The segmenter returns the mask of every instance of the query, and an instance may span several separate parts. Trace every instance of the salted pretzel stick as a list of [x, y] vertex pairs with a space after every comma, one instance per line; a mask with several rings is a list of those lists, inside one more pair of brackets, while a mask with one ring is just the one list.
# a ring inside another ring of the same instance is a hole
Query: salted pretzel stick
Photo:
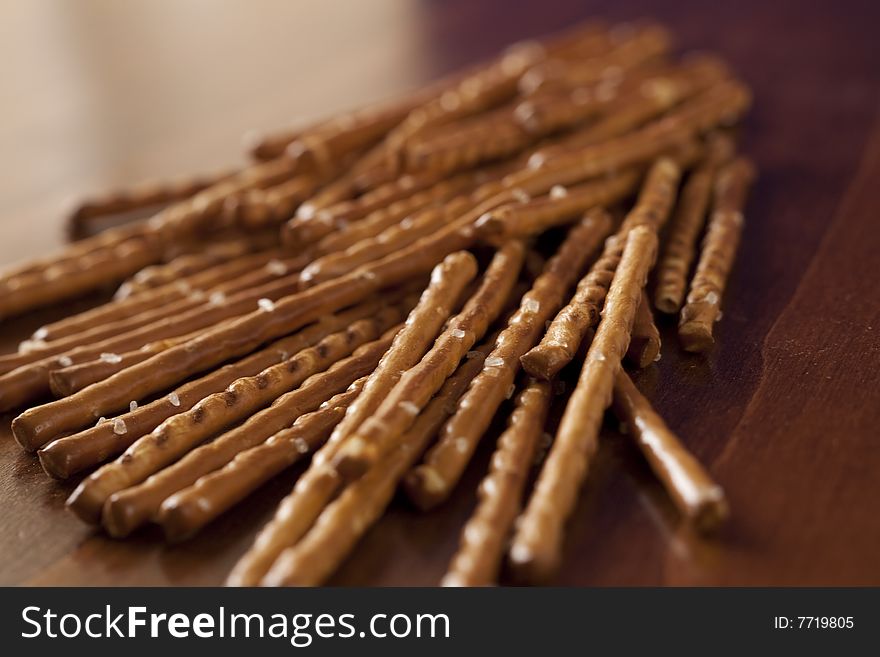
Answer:
[[328, 335], [379, 311], [383, 305], [376, 300], [371, 299], [342, 312], [328, 315], [290, 336], [281, 339], [238, 361], [222, 367], [177, 388], [167, 395], [119, 416], [126, 426], [126, 433], [120, 436], [113, 431], [113, 422], [103, 422], [89, 429], [53, 441], [41, 449], [38, 454], [45, 471], [53, 477], [65, 478], [121, 453], [138, 438], [149, 433], [169, 417], [191, 409], [195, 404], [211, 394], [221, 391], [237, 379], [258, 374], [266, 368], [288, 359], [291, 355], [316, 344]]
[[342, 477], [350, 480], [358, 477], [380, 458], [398, 446], [402, 435], [411, 425], [417, 415], [452, 372], [473, 344], [483, 336], [491, 323], [497, 318], [514, 286], [525, 257], [525, 245], [519, 241], [510, 241], [497, 251], [478, 288], [459, 314], [452, 318], [431, 349], [417, 364], [403, 374], [373, 415], [357, 428], [334, 456], [332, 465]]
[[661, 342], [659, 332], [654, 322], [649, 299], [644, 291], [635, 316], [629, 347], [625, 355], [626, 360], [639, 368], [645, 368], [660, 358]]
[[535, 458], [553, 395], [551, 383], [531, 380], [519, 395], [507, 428], [498, 439], [488, 473], [478, 488], [479, 501], [475, 510], [461, 532], [460, 544], [441, 583], [444, 586], [488, 586], [496, 581], [508, 538], [516, 518], [521, 509], [523, 495], [529, 474]]
[[362, 265], [395, 252], [419, 239], [435, 232], [452, 218], [476, 204], [465, 197], [459, 197], [445, 205], [422, 210], [411, 217], [411, 221], [404, 225], [391, 226], [374, 237], [365, 239], [340, 252], [332, 253], [316, 259], [302, 271], [301, 280], [303, 286], [309, 286], [332, 279], [350, 272]]
[[[251, 548], [239, 561], [227, 579], [227, 586], [251, 586], [259, 584], [284, 549], [296, 544], [303, 535], [318, 539], [328, 530], [326, 559], [327, 573], [316, 578], [321, 580], [340, 563], [360, 536], [366, 531], [371, 523], [358, 524], [355, 519], [364, 517], [356, 506], [364, 503], [367, 499], [356, 492], [352, 495], [347, 491], [364, 491], [366, 476], [348, 488], [337, 500], [348, 499], [345, 504], [351, 512], [343, 511], [341, 526], [333, 527], [332, 523], [323, 523], [320, 532], [306, 532], [323, 510], [323, 505], [311, 516], [307, 524], [302, 522], [302, 496], [311, 483], [303, 477], [288, 497], [280, 504], [273, 520], [263, 528]], [[406, 470], [419, 456], [432, 439], [443, 422], [449, 415], [468, 384], [481, 368], [484, 360], [494, 341], [494, 336], [472, 351], [419, 415], [403, 440], [404, 447], [398, 448], [398, 453], [406, 452], [410, 456], [392, 472], [385, 467], [390, 461], [384, 458], [376, 467], [386, 469], [389, 478], [383, 485], [387, 499], [373, 508], [372, 516], [377, 519], [388, 503], [396, 485]], [[354, 533], [345, 542], [334, 535], [338, 530], [344, 533], [351, 529]]]
[[[93, 344], [88, 344], [76, 347], [59, 356], [52, 356], [29, 364], [0, 376], [0, 409], [5, 411], [50, 393], [49, 372], [58, 367], [94, 359], [103, 356], [114, 361], [118, 359], [118, 353], [161, 339], [184, 334], [204, 327], [206, 333], [221, 328], [216, 326], [219, 321], [245, 316], [253, 308], [274, 307], [274, 301], [293, 294], [299, 286], [298, 276], [291, 275], [259, 287], [243, 291], [217, 303], [208, 302], [198, 306], [190, 307], [179, 315], [168, 317], [160, 317], [148, 324], [114, 334]], [[190, 343], [184, 343], [168, 350], [183, 348]], [[39, 447], [42, 443], [34, 446], [24, 442], [23, 447]]]
[[593, 58], [569, 61], [562, 67], [552, 60], [543, 65], [532, 67], [520, 82], [520, 90], [527, 94], [553, 87], [571, 89], [600, 81], [612, 68], [617, 75], [621, 75], [627, 70], [639, 67], [667, 53], [671, 46], [671, 36], [668, 31], [657, 25], [649, 25], [640, 29], [631, 38], [624, 41], [608, 52]]
[[123, 278], [160, 259], [162, 253], [156, 241], [141, 239], [134, 239], [106, 249], [87, 254], [71, 262], [50, 266], [26, 279], [24, 274], [0, 284], [0, 319], [5, 318], [81, 295]]
[[[343, 390], [359, 377], [353, 373], [367, 374], [380, 358], [361, 355], [361, 360], [370, 362], [366, 366], [356, 361], [348, 362], [340, 361], [328, 371], [315, 373], [298, 388], [281, 395], [269, 406], [251, 416], [240, 426], [223, 433], [208, 445], [185, 452], [197, 445], [190, 434], [185, 434], [186, 443], [176, 455], [182, 459], [165, 467], [169, 463], [168, 454], [160, 454], [148, 445], [143, 445], [138, 453], [133, 447], [128, 452], [144, 466], [139, 474], [149, 471], [151, 475], [134, 481], [135, 485], [113, 494], [104, 505], [102, 515], [103, 525], [111, 535], [119, 537], [128, 534], [157, 515], [162, 502], [172, 494], [196, 481], [198, 477], [222, 466], [243, 450], [260, 444], [273, 435], [290, 426], [295, 419], [304, 413], [313, 411], [334, 394]], [[242, 409], [239, 419], [264, 405], [252, 404], [249, 409]], [[166, 422], [162, 429], [167, 433], [171, 423], [177, 422], [181, 415]], [[146, 463], [152, 452], [152, 457], [161, 459], [158, 465]], [[193, 411], [207, 407], [208, 400], [203, 400]], [[182, 439], [179, 434], [168, 439], [173, 443]], [[242, 388], [239, 381], [229, 388]], [[162, 449], [167, 450], [167, 443], [162, 443]]]
[[560, 186], [552, 188], [550, 196], [544, 196], [519, 204], [507, 204], [481, 216], [476, 225], [481, 234], [487, 238], [496, 240], [515, 237], [521, 237], [538, 234], [558, 225], [571, 222], [591, 208], [610, 205], [624, 198], [634, 190], [639, 180], [639, 173], [632, 168], [611, 176], [606, 179], [592, 181], [568, 188]]
[[713, 184], [718, 168], [732, 156], [735, 145], [731, 139], [724, 135], [716, 135], [711, 144], [705, 162], [691, 173], [682, 190], [680, 202], [671, 220], [665, 246], [658, 261], [656, 277], [655, 308], [665, 313], [674, 313], [679, 310], [684, 299], [687, 283], [687, 276], [695, 256], [695, 244], [706, 218]]
[[[410, 317], [406, 327], [395, 340], [377, 368], [377, 372], [386, 372], [393, 376], [399, 376], [399, 367], [417, 359], [426, 347], [421, 344], [430, 341], [437, 332], [467, 283], [476, 274], [476, 265], [472, 256], [464, 251], [447, 257], [434, 271], [431, 284], [426, 290]], [[137, 495], [139, 499], [149, 498], [152, 502], [151, 513], [156, 510], [164, 498], [196, 480], [198, 476], [211, 470], [198, 470], [205, 467], [205, 459], [195, 456], [179, 467], [175, 467], [166, 475], [158, 476]], [[232, 447], [246, 441], [253, 441], [255, 436], [269, 437], [261, 430], [257, 430], [250, 421], [238, 429], [215, 441], [216, 449], [207, 452], [208, 456], [215, 455], [223, 444]], [[375, 395], [377, 390], [374, 384], [367, 395]], [[374, 374], [371, 378], [378, 380], [383, 375]], [[183, 481], [188, 475], [192, 478]], [[138, 516], [144, 517], [145, 511]]]
[[66, 398], [27, 411], [13, 421], [13, 431], [20, 443], [29, 447], [40, 446], [64, 432], [80, 428], [96, 418], [124, 407], [131, 398], [142, 398], [176, 384], [185, 378], [219, 363], [252, 350], [262, 343], [295, 330], [325, 314], [345, 307], [381, 289], [406, 281], [427, 270], [449, 253], [470, 247], [477, 239], [472, 225], [476, 217], [508, 199], [512, 192], [502, 191], [488, 198], [471, 212], [466, 213], [435, 233], [395, 253], [344, 276], [315, 286], [243, 317], [231, 324], [209, 330], [194, 340], [171, 348]]
[[573, 150], [549, 161], [539, 162], [505, 177], [504, 186], [518, 187], [534, 195], [536, 189], [546, 189], [555, 184], [568, 185], [634, 164], [655, 158], [699, 134], [738, 117], [748, 107], [750, 95], [747, 89], [739, 83], [731, 81], [721, 83], [685, 102], [662, 118], [627, 134], [595, 145]]
[[186, 199], [232, 175], [233, 171], [222, 171], [214, 174], [189, 176], [172, 180], [144, 182], [131, 187], [116, 190], [86, 199], [75, 208], [67, 220], [70, 232], [75, 235], [81, 234], [83, 230], [91, 219], [111, 215], [125, 213], [144, 208], [166, 204]]
[[696, 271], [690, 286], [686, 304], [682, 310], [678, 332], [683, 348], [690, 352], [701, 352], [709, 350], [714, 345], [713, 325], [720, 317], [720, 303], [731, 267], [735, 258], [743, 226], [743, 211], [750, 186], [755, 176], [755, 168], [747, 158], [740, 157], [720, 170], [715, 186], [713, 206]]
[[412, 502], [425, 511], [445, 501], [458, 482], [479, 443], [504, 399], [510, 395], [520, 364], [519, 359], [539, 338], [545, 330], [545, 324], [559, 308], [588, 260], [611, 228], [610, 217], [604, 211], [598, 210], [588, 214], [569, 234], [543, 272], [535, 281], [530, 291], [524, 295], [518, 308], [500, 335], [480, 374], [474, 379], [455, 412], [443, 428], [438, 442], [428, 451], [422, 463], [410, 472], [405, 481], [405, 489]]
[[[350, 405], [361, 391], [366, 377], [354, 382], [347, 390], [332, 397], [317, 410], [299, 417], [290, 428], [277, 432], [261, 444], [245, 447], [237, 443], [234, 450], [223, 447], [219, 440], [199, 447], [172, 467], [176, 468], [194, 458], [202, 458], [198, 471], [204, 472], [189, 484], [184, 484], [161, 504], [158, 514], [152, 518], [162, 526], [167, 541], [180, 541], [192, 536], [203, 527], [246, 497], [264, 483], [323, 445]], [[165, 470], [156, 476], [164, 476]]]
[[[224, 393], [217, 393], [201, 401], [188, 411], [171, 417], [149, 434], [140, 438], [131, 445], [121, 457], [103, 466], [82, 481], [67, 502], [70, 509], [86, 522], [94, 522], [111, 495], [140, 482], [175, 460], [224, 426], [224, 421], [217, 422], [217, 415], [211, 412], [215, 409], [222, 413], [220, 404], [224, 404]], [[388, 346], [394, 331], [355, 350], [354, 354], [335, 363], [323, 373], [320, 367], [304, 369], [307, 386], [300, 386], [294, 401], [273, 405], [277, 418], [279, 413], [285, 413], [284, 422], [276, 431], [291, 424], [298, 415], [311, 411], [337, 391], [343, 390], [356, 379], [372, 370]], [[119, 516], [112, 519], [104, 516], [105, 526], [110, 532], [121, 528], [125, 520]], [[233, 391], [229, 397], [234, 399], [233, 404], [249, 405], [249, 399]], [[208, 426], [203, 427], [200, 421], [204, 416]], [[258, 383], [261, 376], [257, 375], [251, 382]], [[253, 412], [252, 407], [244, 415]], [[283, 368], [285, 363], [275, 367]]]
[[604, 412], [611, 400], [614, 380], [629, 342], [631, 328], [647, 275], [656, 255], [657, 239], [655, 231], [648, 226], [639, 226], [629, 232], [625, 249], [608, 293], [602, 318], [590, 347], [577, 385], [568, 402], [556, 436], [526, 509], [517, 522], [517, 529], [510, 553], [511, 561], [518, 575], [526, 581], [546, 581], [558, 567], [565, 522], [573, 509], [577, 495], [597, 446], [598, 433]]
[[359, 426], [374, 413], [400, 378], [401, 374], [419, 361], [446, 321], [462, 288], [456, 285], [457, 293], [442, 289], [441, 282], [455, 271], [469, 279], [476, 274], [475, 262], [469, 253], [456, 253], [447, 257], [432, 275], [432, 284], [424, 294], [391, 346], [365, 384], [363, 392], [347, 411], [345, 417], [335, 429], [327, 443], [316, 453], [308, 470], [303, 474], [291, 495], [289, 505], [297, 509], [296, 517], [288, 520], [285, 531], [292, 542], [304, 534], [342, 484], [341, 478], [330, 463], [340, 447]]
[[121, 370], [143, 361], [155, 354], [192, 339], [202, 332], [202, 328], [191, 333], [176, 337], [152, 342], [139, 349], [117, 354], [115, 359], [100, 358], [63, 368], [49, 371], [50, 386], [53, 394], [57, 397], [67, 396], [112, 375]]
[[711, 477], [700, 463], [687, 449], [654, 410], [646, 398], [641, 394], [625, 371], [620, 370], [615, 378], [613, 408], [619, 420], [627, 425], [628, 431], [648, 461], [649, 465], [663, 485], [682, 516], [699, 531], [708, 532], [716, 528], [728, 516], [728, 506], [722, 489]]
[[576, 291], [570, 302], [556, 315], [540, 343], [524, 355], [521, 360], [523, 368], [533, 377], [550, 380], [573, 359], [587, 331], [597, 324], [601, 308], [623, 252], [626, 236], [635, 226], [646, 225], [656, 232], [663, 225], [674, 203], [676, 189], [681, 173], [680, 168], [669, 159], [664, 158], [655, 163], [648, 174], [634, 208], [627, 216], [618, 232], [606, 240], [603, 252], [587, 274], [579, 283]]

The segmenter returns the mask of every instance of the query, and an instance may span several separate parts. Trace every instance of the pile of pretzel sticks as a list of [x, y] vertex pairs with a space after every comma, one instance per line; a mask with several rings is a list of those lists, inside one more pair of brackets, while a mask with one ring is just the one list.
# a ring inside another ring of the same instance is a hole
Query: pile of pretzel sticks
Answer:
[[[73, 214], [74, 232], [87, 232], [94, 219], [150, 207], [154, 215], [96, 233], [49, 257], [9, 269], [0, 277], [0, 316], [7, 317], [116, 285], [114, 300], [42, 327], [16, 353], [0, 357], [0, 410], [26, 408], [11, 424], [16, 440], [56, 479], [86, 475], [67, 501], [72, 512], [119, 538], [151, 522], [160, 526], [170, 542], [187, 539], [300, 460], [309, 465], [227, 580], [234, 585], [314, 585], [326, 581], [390, 504], [398, 489], [422, 511], [438, 508], [457, 486], [497, 414], [510, 414], [443, 584], [493, 584], [505, 563], [519, 582], [548, 582], [560, 566], [565, 527], [593, 459], [605, 410], [611, 406], [688, 523], [700, 531], [714, 528], [728, 512], [722, 491], [653, 410], [621, 365], [644, 369], [659, 359], [661, 344], [653, 313], [680, 314], [678, 336], [685, 351], [707, 351], [741, 231], [753, 166], [736, 152], [734, 128], [750, 106], [750, 92], [719, 59], [708, 55], [673, 57], [670, 33], [656, 24], [608, 25], [589, 23], [543, 41], [516, 44], [495, 59], [399, 99], [266, 137], [250, 148], [252, 162], [235, 172], [143, 186], [91, 200]], [[560, 394], [554, 382], [569, 363], [580, 374], [570, 395]], [[552, 406], [564, 407], [555, 437], [545, 434]]]

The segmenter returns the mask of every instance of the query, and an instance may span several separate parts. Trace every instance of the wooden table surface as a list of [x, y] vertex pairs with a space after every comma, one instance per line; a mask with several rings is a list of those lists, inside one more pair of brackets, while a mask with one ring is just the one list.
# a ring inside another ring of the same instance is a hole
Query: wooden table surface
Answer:
[[[754, 88], [756, 103], [744, 129], [745, 149], [760, 167], [760, 179], [749, 206], [743, 245], [730, 284], [716, 349], [707, 357], [683, 356], [666, 325], [662, 361], [639, 375], [637, 383], [726, 489], [734, 512], [729, 526], [713, 541], [697, 541], [678, 527], [674, 512], [632, 445], [609, 429], [569, 530], [562, 585], [880, 585], [880, 296], [877, 286], [880, 264], [880, 57], [875, 40], [880, 8], [875, 2], [607, 2], [551, 0], [529, 3], [494, 1], [328, 1], [207, 3], [196, 0], [57, 2], [0, 4], [0, 79], [4, 120], [0, 125], [0, 264], [40, 254], [61, 241], [63, 209], [76, 196], [133, 181], [222, 167], [240, 160], [240, 137], [246, 130], [275, 127], [393, 94], [492, 53], [513, 40], [554, 30], [595, 14], [621, 20], [653, 15], [674, 29], [684, 49], [711, 49], [722, 53]], [[0, 421], [0, 583], [218, 585], [298, 474], [281, 476], [189, 543], [167, 549], [151, 531], [119, 543], [90, 532], [62, 508], [71, 486], [51, 481], [9, 436], [10, 414]], [[333, 580], [332, 584], [435, 584], [445, 570], [487, 460], [482, 454], [449, 505], [423, 516], [397, 502]], [[56, 309], [0, 325], [4, 350], [62, 311]]]

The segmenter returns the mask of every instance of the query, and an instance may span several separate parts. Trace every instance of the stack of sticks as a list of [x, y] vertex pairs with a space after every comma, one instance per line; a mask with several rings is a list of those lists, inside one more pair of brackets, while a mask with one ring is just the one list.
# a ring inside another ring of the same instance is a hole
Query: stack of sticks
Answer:
[[[251, 148], [253, 163], [222, 175], [141, 187], [89, 201], [74, 215], [78, 231], [95, 217], [165, 204], [154, 216], [99, 233], [48, 257], [10, 269], [0, 279], [0, 313], [6, 317], [93, 291], [110, 281], [121, 286], [114, 300], [42, 327], [15, 353], [0, 357], [0, 410], [30, 406], [12, 421], [14, 437], [56, 479], [86, 475], [67, 501], [72, 512], [117, 538], [155, 522], [171, 542], [187, 539], [300, 460], [310, 464], [227, 580], [232, 585], [315, 585], [327, 580], [400, 491], [421, 511], [438, 508], [451, 496], [498, 412], [511, 411], [444, 581], [448, 586], [495, 583], [504, 563], [521, 582], [549, 582], [560, 565], [565, 527], [596, 451], [605, 410], [612, 407], [687, 523], [702, 532], [715, 528], [728, 513], [723, 492], [639, 392], [622, 366], [648, 368], [661, 357], [654, 312], [680, 315], [678, 334], [685, 351], [707, 351], [743, 225], [743, 209], [755, 169], [736, 149], [734, 128], [750, 106], [750, 93], [721, 60], [708, 55], [673, 57], [670, 33], [654, 23], [608, 26], [596, 21], [545, 40], [514, 45], [495, 59], [407, 96], [262, 139]], [[570, 395], [557, 394], [568, 364], [581, 372]], [[553, 405], [564, 408], [555, 437], [545, 433]]]

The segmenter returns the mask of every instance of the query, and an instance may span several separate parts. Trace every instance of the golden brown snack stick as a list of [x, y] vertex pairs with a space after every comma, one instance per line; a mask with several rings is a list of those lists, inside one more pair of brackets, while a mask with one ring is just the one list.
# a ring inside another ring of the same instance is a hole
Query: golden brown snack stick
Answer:
[[516, 407], [511, 415], [507, 429], [500, 436], [492, 458], [489, 471], [478, 488], [479, 499], [476, 508], [462, 530], [459, 548], [452, 560], [441, 584], [445, 586], [489, 586], [496, 582], [508, 538], [516, 518], [521, 509], [523, 494], [536, 454], [553, 395], [552, 384], [531, 380], [518, 396]]
[[507, 204], [483, 215], [478, 221], [476, 225], [481, 234], [487, 238], [495, 240], [517, 237], [523, 237], [538, 234], [556, 226], [572, 222], [589, 210], [598, 206], [608, 206], [628, 196], [636, 188], [640, 175], [635, 169], [627, 169], [620, 173], [612, 175], [605, 179], [592, 181], [567, 188], [560, 186], [552, 188], [550, 195], [531, 200], [521, 204]]
[[532, 67], [522, 79], [520, 85], [521, 91], [528, 94], [549, 88], [575, 88], [595, 83], [612, 74], [620, 77], [626, 70], [639, 67], [666, 54], [670, 50], [672, 38], [668, 31], [657, 25], [647, 25], [637, 30], [632, 37], [623, 41], [608, 52], [593, 58], [571, 60], [560, 66], [558, 62], [552, 60], [542, 65]]
[[62, 397], [67, 396], [134, 364], [141, 362], [158, 353], [178, 344], [188, 341], [200, 333], [201, 329], [182, 336], [152, 342], [139, 349], [118, 354], [118, 359], [99, 358], [86, 362], [55, 370], [49, 372], [50, 386], [55, 397]]
[[226, 199], [223, 209], [224, 216], [229, 223], [248, 229], [257, 229], [277, 225], [292, 217], [298, 206], [318, 190], [327, 177], [308, 174], [302, 174], [268, 189], [251, 189]]
[[[476, 265], [471, 254], [462, 252], [450, 255], [434, 271], [432, 282], [407, 320], [406, 324], [365, 384], [364, 390], [335, 429], [327, 443], [316, 453], [309, 468], [302, 476], [289, 501], [289, 506], [297, 508], [297, 515], [285, 525], [287, 536], [299, 537], [304, 533], [341, 486], [342, 480], [330, 463], [340, 447], [359, 426], [374, 413], [404, 372], [418, 362], [446, 321], [464, 284], [476, 274]], [[463, 277], [461, 284], [450, 290], [447, 278], [456, 274]]]
[[684, 350], [691, 352], [701, 352], [710, 349], [715, 342], [712, 334], [714, 322], [720, 318], [720, 303], [729, 273], [736, 255], [743, 223], [743, 211], [748, 192], [755, 176], [755, 168], [747, 158], [739, 157], [720, 171], [715, 185], [713, 207], [697, 268], [690, 286], [686, 305], [682, 310], [678, 333]]
[[[83, 480], [68, 500], [67, 506], [86, 522], [94, 522], [112, 494], [139, 483], [162, 467], [175, 460], [207, 437], [197, 426], [200, 415], [197, 406], [183, 414], [173, 416], [151, 433], [139, 439], [118, 459], [103, 466]], [[295, 400], [274, 406], [276, 413], [285, 413], [288, 425], [300, 414], [311, 411], [335, 392], [343, 389], [356, 379], [372, 370], [392, 339], [389, 335], [356, 349], [353, 355], [338, 362], [317, 376], [311, 376], [307, 386], [300, 386]], [[110, 518], [104, 515], [105, 527], [110, 531], [120, 531], [125, 521], [122, 517]]]
[[0, 320], [83, 294], [123, 279], [147, 265], [157, 262], [161, 257], [161, 248], [157, 240], [135, 238], [79, 257], [69, 261], [51, 265], [33, 274], [22, 274], [0, 282]]
[[38, 454], [45, 471], [53, 477], [65, 478], [102, 462], [121, 453], [138, 438], [149, 433], [169, 417], [188, 410], [208, 395], [221, 391], [237, 379], [257, 374], [266, 368], [288, 359], [291, 355], [316, 344], [328, 335], [377, 312], [383, 305], [376, 299], [370, 299], [347, 310], [329, 315], [289, 336], [281, 339], [238, 361], [224, 366], [179, 387], [163, 397], [119, 416], [125, 423], [128, 432], [121, 436], [114, 433], [111, 422], [105, 422], [80, 432], [54, 440], [40, 450]]
[[422, 463], [409, 473], [405, 482], [405, 490], [415, 505], [424, 510], [432, 508], [445, 501], [460, 479], [478, 444], [505, 398], [510, 396], [520, 364], [519, 358], [533, 346], [545, 330], [545, 323], [555, 314], [587, 262], [611, 228], [611, 219], [604, 211], [598, 210], [589, 214], [573, 228], [543, 272], [535, 281], [530, 291], [523, 296], [518, 308], [501, 333], [492, 352], [486, 360], [483, 370], [473, 381], [454, 414], [442, 429], [438, 442], [428, 451]]
[[629, 345], [625, 357], [628, 362], [639, 368], [645, 368], [660, 359], [661, 342], [659, 332], [654, 322], [649, 299], [644, 291], [635, 316]]
[[171, 180], [148, 181], [126, 188], [117, 189], [85, 199], [71, 213], [67, 219], [68, 231], [75, 237], [82, 235], [91, 219], [163, 205], [186, 199], [215, 184], [234, 175], [234, 171], [226, 170], [211, 174], [192, 175]]
[[629, 133], [591, 146], [575, 149], [548, 161], [534, 162], [528, 167], [506, 176], [503, 182], [506, 187], [518, 187], [531, 194], [539, 193], [555, 184], [568, 185], [655, 158], [699, 134], [735, 119], [747, 109], [751, 95], [742, 84], [727, 80], [686, 101], [662, 118]]
[[219, 440], [200, 447], [175, 465], [180, 465], [202, 453], [198, 469], [202, 474], [189, 485], [183, 486], [162, 503], [157, 517], [152, 518], [163, 528], [167, 541], [179, 541], [191, 537], [203, 527], [246, 497], [260, 486], [323, 445], [350, 405], [361, 391], [367, 377], [363, 377], [352, 384], [347, 390], [332, 397], [317, 410], [299, 417], [290, 428], [278, 432], [260, 444], [248, 448], [235, 443], [235, 450], [224, 447]]
[[689, 271], [695, 257], [695, 244], [706, 218], [713, 184], [718, 168], [732, 156], [736, 144], [726, 135], [715, 135], [711, 142], [706, 160], [691, 174], [683, 187], [679, 204], [671, 220], [667, 238], [657, 266], [654, 303], [656, 308], [665, 313], [674, 313], [679, 310], [684, 299]]
[[[58, 367], [103, 357], [116, 361], [119, 353], [160, 339], [185, 334], [204, 327], [206, 332], [216, 331], [232, 325], [217, 326], [218, 322], [232, 318], [244, 316], [253, 308], [274, 307], [274, 302], [294, 293], [299, 287], [298, 275], [293, 274], [255, 288], [248, 289], [216, 303], [210, 301], [184, 310], [181, 314], [169, 317], [160, 317], [148, 324], [115, 334], [92, 344], [81, 345], [59, 355], [36, 361], [0, 376], [0, 409], [7, 410], [49, 394], [49, 372]], [[23, 442], [22, 446], [26, 449], [38, 447], [46, 443], [35, 444]], [[168, 350], [183, 348], [190, 343], [184, 343]], [[70, 429], [80, 428], [89, 422], [84, 423]], [[163, 351], [152, 358], [162, 356]]]
[[402, 435], [412, 424], [415, 418], [477, 340], [481, 339], [490, 325], [500, 314], [514, 286], [525, 257], [525, 244], [520, 241], [510, 241], [497, 251], [478, 288], [459, 314], [450, 320], [447, 327], [424, 357], [414, 366], [405, 372], [374, 413], [357, 428], [333, 456], [332, 465], [343, 478], [354, 479], [367, 471], [372, 464], [398, 446]]
[[625, 219], [617, 233], [606, 240], [602, 254], [579, 284], [570, 302], [557, 314], [539, 344], [524, 355], [521, 360], [524, 369], [534, 377], [549, 380], [573, 359], [587, 331], [596, 325], [600, 311], [623, 251], [626, 236], [633, 227], [646, 225], [656, 232], [663, 225], [674, 203], [676, 188], [681, 175], [679, 167], [669, 159], [663, 157], [653, 165], [643, 184], [637, 203]]
[[568, 402], [554, 441], [527, 506], [517, 522], [517, 529], [510, 553], [511, 562], [520, 578], [526, 581], [547, 581], [559, 565], [565, 523], [572, 511], [592, 457], [597, 447], [598, 434], [604, 411], [611, 402], [614, 380], [629, 342], [631, 328], [647, 275], [656, 255], [657, 237], [653, 228], [639, 225], [629, 232], [625, 249], [608, 293], [602, 317], [586, 358], [578, 383]]
[[252, 252], [262, 250], [258, 247], [263, 246], [252, 241], [243, 240], [232, 240], [209, 246], [202, 250], [192, 253], [186, 253], [173, 258], [167, 262], [146, 267], [138, 272], [124, 284], [127, 288], [129, 296], [150, 289], [178, 282], [183, 279], [236, 259]]
[[628, 431], [644, 455], [652, 469], [672, 499], [676, 507], [685, 519], [700, 532], [707, 532], [716, 528], [728, 516], [728, 507], [723, 490], [711, 477], [695, 457], [691, 454], [654, 410], [648, 401], [638, 390], [626, 372], [621, 369], [615, 378], [613, 408], [618, 419], [627, 426]]
[[[482, 366], [483, 361], [494, 342], [494, 336], [472, 351], [419, 415], [404, 438], [405, 449], [399, 447], [398, 451], [409, 456], [393, 470], [387, 469], [388, 459], [381, 461], [376, 467], [384, 468], [389, 477], [382, 483], [385, 499], [358, 494], [364, 489], [366, 476], [350, 486], [339, 500], [345, 499], [349, 510], [342, 513], [341, 526], [324, 523], [320, 531], [306, 535], [318, 540], [318, 548], [324, 543], [329, 548], [323, 559], [326, 572], [316, 578], [322, 580], [344, 558], [356, 541], [369, 528], [369, 523], [358, 524], [355, 518], [363, 518], [367, 513], [377, 518], [390, 499], [396, 484], [429, 443], [444, 420], [448, 417], [461, 394]], [[324, 509], [323, 505], [313, 513], [307, 508], [307, 522], [303, 522], [302, 495], [309, 486], [298, 483], [294, 490], [279, 506], [274, 519], [260, 532], [253, 546], [239, 561], [227, 580], [228, 585], [243, 586], [259, 584], [283, 550], [297, 543]], [[362, 512], [359, 507], [370, 499], [377, 503], [371, 511]], [[351, 531], [347, 540], [337, 540], [336, 531], [346, 534]], [[328, 541], [319, 540], [325, 535]], [[346, 495], [353, 488], [355, 493]]]
[[471, 212], [466, 213], [435, 233], [395, 253], [346, 275], [282, 299], [268, 307], [244, 316], [229, 325], [209, 330], [194, 340], [169, 349], [66, 398], [25, 412], [13, 421], [13, 431], [20, 443], [31, 447], [44, 445], [52, 437], [81, 427], [98, 417], [124, 407], [132, 397], [141, 398], [172, 386], [185, 378], [219, 363], [243, 354], [276, 337], [293, 331], [325, 314], [348, 306], [383, 288], [404, 282], [426, 271], [448, 254], [471, 246], [477, 240], [473, 224], [477, 216], [510, 199], [512, 192], [502, 191], [489, 197]]
[[428, 236], [475, 204], [467, 198], [459, 197], [445, 205], [424, 209], [411, 216], [410, 222], [389, 227], [374, 237], [364, 239], [340, 252], [333, 253], [317, 258], [302, 271], [301, 280], [303, 286], [308, 287], [344, 275], [365, 264], [393, 253], [423, 237]]
[[[146, 445], [137, 453], [133, 447], [128, 452], [144, 466], [139, 473], [148, 472], [149, 476], [133, 481], [134, 485], [118, 491], [107, 500], [103, 507], [102, 522], [109, 533], [117, 537], [127, 535], [156, 515], [162, 502], [173, 493], [191, 484], [200, 476], [220, 466], [241, 450], [261, 443], [276, 433], [290, 426], [300, 415], [313, 410], [375, 367], [379, 357], [361, 353], [355, 357], [339, 361], [327, 371], [311, 367], [303, 373], [310, 376], [302, 385], [277, 397], [275, 401], [258, 412], [253, 412], [265, 405], [255, 402], [241, 409], [234, 421], [247, 417], [243, 424], [223, 433], [203, 449], [194, 447], [199, 442], [192, 432], [168, 436], [168, 441], [180, 445], [180, 460], [168, 465], [167, 453], [159, 455], [153, 448], [153, 456], [163, 459], [159, 467], [151, 467], [143, 459], [150, 459], [150, 445]], [[353, 335], [352, 348], [363, 344], [363, 338], [376, 337], [374, 329], [364, 334], [356, 323], [336, 339], [327, 338], [315, 348], [328, 347]], [[227, 396], [229, 392], [248, 392], [240, 379], [217, 397]], [[183, 417], [178, 416], [169, 420], [160, 430], [171, 434], [171, 425]], [[202, 409], [209, 410], [209, 398], [197, 404], [192, 413]], [[372, 321], [376, 327], [376, 320], [361, 320], [361, 324]], [[167, 441], [160, 446], [167, 452]], [[272, 374], [268, 369], [259, 376]], [[308, 364], [308, 358], [296, 360]], [[289, 362], [275, 368], [283, 369]], [[306, 376], [297, 376], [300, 381]]]

